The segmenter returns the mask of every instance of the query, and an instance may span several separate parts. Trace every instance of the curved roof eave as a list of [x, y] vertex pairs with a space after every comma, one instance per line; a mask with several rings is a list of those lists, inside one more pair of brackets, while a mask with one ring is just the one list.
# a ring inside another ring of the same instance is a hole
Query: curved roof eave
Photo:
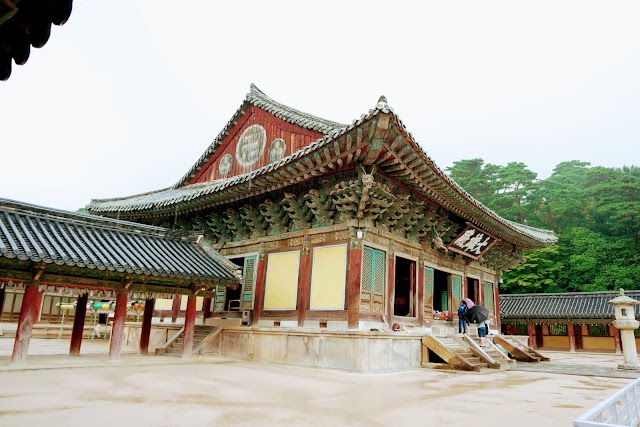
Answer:
[[[155, 209], [168, 210], [182, 204], [220, 192], [278, 171], [290, 165], [296, 160], [318, 151], [327, 145], [380, 114], [390, 114], [394, 121], [414, 150], [437, 178], [441, 185], [436, 190], [425, 183], [421, 187], [430, 188], [430, 194], [447, 209], [501, 237], [507, 236], [526, 247], [537, 247], [556, 243], [557, 239], [552, 232], [512, 222], [501, 217], [474, 198], [439, 168], [416, 141], [398, 116], [385, 101], [377, 103], [376, 107], [351, 124], [335, 130], [305, 147], [276, 162], [247, 173], [223, 180], [194, 184], [182, 187], [172, 187], [162, 191], [146, 193], [128, 198], [94, 200], [86, 207], [97, 213], [111, 213], [136, 211], [141, 212]], [[484, 222], [476, 219], [478, 214], [484, 215]], [[138, 204], [130, 204], [134, 199], [138, 199]], [[128, 204], [117, 203], [128, 199]]]

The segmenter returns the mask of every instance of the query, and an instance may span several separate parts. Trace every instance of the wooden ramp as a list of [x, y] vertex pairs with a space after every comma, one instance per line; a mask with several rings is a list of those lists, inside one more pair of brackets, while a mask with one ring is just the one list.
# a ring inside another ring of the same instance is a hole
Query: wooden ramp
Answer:
[[[438, 369], [452, 369], [468, 371], [479, 371], [483, 368], [488, 368], [499, 369], [500, 365], [495, 358], [477, 344], [474, 340], [467, 336], [458, 336], [454, 335], [442, 336], [427, 334], [422, 337], [423, 359], [422, 366]], [[430, 351], [438, 357], [436, 358], [432, 356], [430, 361]]]
[[528, 346], [521, 343], [515, 339], [502, 335], [493, 336], [493, 343], [500, 346], [513, 358], [520, 362], [530, 362], [549, 361], [549, 358], [541, 354], [531, 347]]

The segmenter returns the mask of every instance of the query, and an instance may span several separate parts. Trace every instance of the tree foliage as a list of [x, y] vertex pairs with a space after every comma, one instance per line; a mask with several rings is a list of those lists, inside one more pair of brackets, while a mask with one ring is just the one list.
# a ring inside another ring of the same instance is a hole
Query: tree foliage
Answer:
[[504, 274], [501, 293], [589, 291], [612, 290], [619, 288], [640, 289], [640, 168], [636, 166], [617, 168], [592, 167], [589, 163], [575, 160], [558, 164], [549, 178], [537, 181], [537, 174], [529, 170], [524, 163], [512, 162], [504, 166], [487, 164], [479, 158], [455, 162], [452, 167], [447, 169], [453, 179], [475, 198], [505, 218], [535, 227], [550, 229], [558, 235], [558, 244], [525, 253], [526, 262]]

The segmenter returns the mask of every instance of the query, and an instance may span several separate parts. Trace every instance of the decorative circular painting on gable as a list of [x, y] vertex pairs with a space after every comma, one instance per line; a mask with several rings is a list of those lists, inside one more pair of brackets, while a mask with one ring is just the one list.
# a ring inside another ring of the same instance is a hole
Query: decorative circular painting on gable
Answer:
[[226, 154], [220, 159], [219, 166], [219, 171], [220, 175], [226, 175], [231, 169], [233, 163], [233, 159], [231, 155], [232, 154]]
[[269, 162], [274, 162], [279, 160], [283, 158], [286, 151], [286, 144], [283, 138], [275, 138], [270, 145], [268, 153], [268, 158]]
[[264, 150], [266, 143], [266, 130], [260, 124], [255, 124], [250, 126], [243, 132], [238, 141], [236, 147], [236, 158], [239, 164], [244, 167], [250, 166], [258, 161]]

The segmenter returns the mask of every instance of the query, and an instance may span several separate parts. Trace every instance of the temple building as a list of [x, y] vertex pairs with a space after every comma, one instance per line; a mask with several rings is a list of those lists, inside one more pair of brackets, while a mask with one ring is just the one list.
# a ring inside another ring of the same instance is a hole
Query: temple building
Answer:
[[348, 125], [314, 117], [273, 100], [253, 85], [245, 100], [197, 161], [172, 187], [128, 197], [94, 200], [87, 206], [89, 213], [192, 233], [202, 233], [206, 241], [243, 271], [242, 285], [235, 288], [219, 284], [211, 300], [205, 300], [206, 320], [251, 318], [253, 325], [268, 327], [299, 327], [334, 330], [384, 328], [396, 322], [406, 328], [429, 328], [435, 333], [453, 331], [454, 310], [464, 296], [490, 309], [493, 327], [500, 328], [498, 289], [502, 273], [523, 261], [523, 251], [554, 244], [558, 239], [549, 231], [529, 227], [501, 217], [477, 201], [433, 163], [382, 96], [375, 107]]

